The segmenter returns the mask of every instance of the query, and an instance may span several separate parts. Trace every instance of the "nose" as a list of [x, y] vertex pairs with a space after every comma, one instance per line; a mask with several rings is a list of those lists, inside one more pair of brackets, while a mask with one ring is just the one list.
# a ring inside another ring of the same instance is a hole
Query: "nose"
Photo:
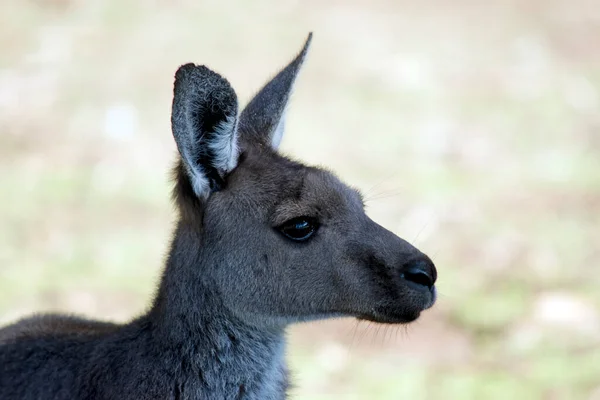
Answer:
[[437, 272], [433, 262], [426, 256], [424, 258], [408, 262], [402, 269], [400, 277], [408, 282], [416, 288], [421, 289], [431, 290], [435, 283], [437, 276]]

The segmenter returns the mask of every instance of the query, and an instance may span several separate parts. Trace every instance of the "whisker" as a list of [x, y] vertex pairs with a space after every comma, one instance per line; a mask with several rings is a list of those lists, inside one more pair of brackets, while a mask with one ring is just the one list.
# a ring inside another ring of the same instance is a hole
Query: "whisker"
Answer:
[[429, 226], [433, 217], [431, 217], [428, 222], [425, 223], [417, 233], [415, 237], [413, 238], [412, 243], [416, 245], [421, 234], [425, 229], [428, 225]]
[[387, 191], [383, 191], [379, 193], [372, 195], [365, 196], [364, 202], [365, 201], [366, 202], [379, 200], [391, 197], [393, 197], [401, 195], [404, 193], [402, 190], [391, 190]]
[[383, 185], [386, 181], [392, 180], [397, 174], [396, 173], [392, 173], [387, 176], [383, 176], [378, 180], [369, 188], [365, 190], [365, 194], [369, 194], [371, 192], [379, 186]]
[[386, 331], [387, 331], [386, 338], [386, 343], [390, 343], [393, 335], [394, 329], [395, 331], [395, 326], [391, 325], [388, 325]]
[[349, 350], [353, 349], [354, 348], [354, 344], [360, 321], [361, 320], [355, 319], [353, 326], [351, 329], [352, 335], [350, 343]]
[[439, 291], [439, 288], [437, 291], [437, 298], [440, 299], [456, 299], [459, 297], [456, 295], [454, 295]]
[[364, 330], [363, 328], [362, 331], [359, 337], [359, 341], [362, 342], [364, 339], [367, 332], [371, 330], [371, 322], [369, 321], [367, 321], [366, 326], [363, 326]]
[[373, 336], [371, 345], [377, 345], [377, 339], [378, 339], [381, 328], [381, 325], [379, 324], [377, 324], [377, 329], [376, 329], [374, 337]]

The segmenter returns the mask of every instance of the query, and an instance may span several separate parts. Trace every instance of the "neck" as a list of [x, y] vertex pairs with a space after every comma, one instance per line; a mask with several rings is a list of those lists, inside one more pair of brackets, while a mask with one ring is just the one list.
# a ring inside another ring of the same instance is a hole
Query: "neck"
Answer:
[[224, 390], [222, 398], [236, 398], [242, 394], [249, 398], [279, 398], [276, 393], [285, 393], [286, 377], [284, 354], [284, 328], [258, 328], [238, 319], [224, 305], [219, 294], [205, 274], [207, 267], [202, 265], [201, 250], [193, 257], [179, 248], [185, 240], [194, 239], [185, 236], [201, 233], [183, 229], [180, 223], [154, 304], [147, 317], [153, 328], [154, 336], [163, 346], [172, 350], [181, 363], [177, 365], [195, 378], [196, 391], [212, 393], [216, 390]]

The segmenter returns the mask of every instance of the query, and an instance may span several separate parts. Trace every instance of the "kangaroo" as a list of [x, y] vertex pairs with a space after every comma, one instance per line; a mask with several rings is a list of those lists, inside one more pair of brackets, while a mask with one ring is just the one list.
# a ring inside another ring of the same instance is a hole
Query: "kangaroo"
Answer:
[[175, 164], [173, 199], [179, 213], [159, 288], [147, 313], [123, 325], [52, 314], [33, 316], [0, 330], [0, 399], [77, 399], [286, 399], [289, 386], [285, 357], [285, 330], [290, 324], [317, 319], [346, 316], [387, 324], [408, 324], [436, 302], [436, 272], [433, 262], [416, 248], [370, 219], [365, 213], [361, 195], [326, 170], [302, 164], [277, 153], [285, 127], [285, 113], [297, 75], [305, 59], [312, 37], [310, 33], [300, 53], [256, 94], [240, 113], [236, 94], [226, 79], [204, 66], [185, 64], [176, 71], [171, 119], [173, 136], [179, 153]]

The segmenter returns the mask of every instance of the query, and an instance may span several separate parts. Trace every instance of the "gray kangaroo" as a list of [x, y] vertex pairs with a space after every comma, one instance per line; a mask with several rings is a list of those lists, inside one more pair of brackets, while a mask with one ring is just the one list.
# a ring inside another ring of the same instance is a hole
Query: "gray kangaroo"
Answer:
[[292, 88], [309, 48], [311, 33], [300, 53], [255, 95], [239, 114], [237, 97], [227, 80], [204, 66], [185, 64], [176, 71], [172, 112], [172, 131], [179, 153], [174, 170], [173, 198], [179, 214], [159, 288], [147, 313], [123, 325], [52, 314], [30, 317], [0, 330], [0, 400], [55, 399], [285, 399], [289, 385], [284, 355], [286, 327], [293, 323], [324, 318], [346, 316], [387, 324], [401, 324], [413, 321], [436, 301], [436, 270], [430, 258], [365, 215], [361, 195], [327, 171], [290, 160], [276, 152], [284, 131], [285, 112]]

